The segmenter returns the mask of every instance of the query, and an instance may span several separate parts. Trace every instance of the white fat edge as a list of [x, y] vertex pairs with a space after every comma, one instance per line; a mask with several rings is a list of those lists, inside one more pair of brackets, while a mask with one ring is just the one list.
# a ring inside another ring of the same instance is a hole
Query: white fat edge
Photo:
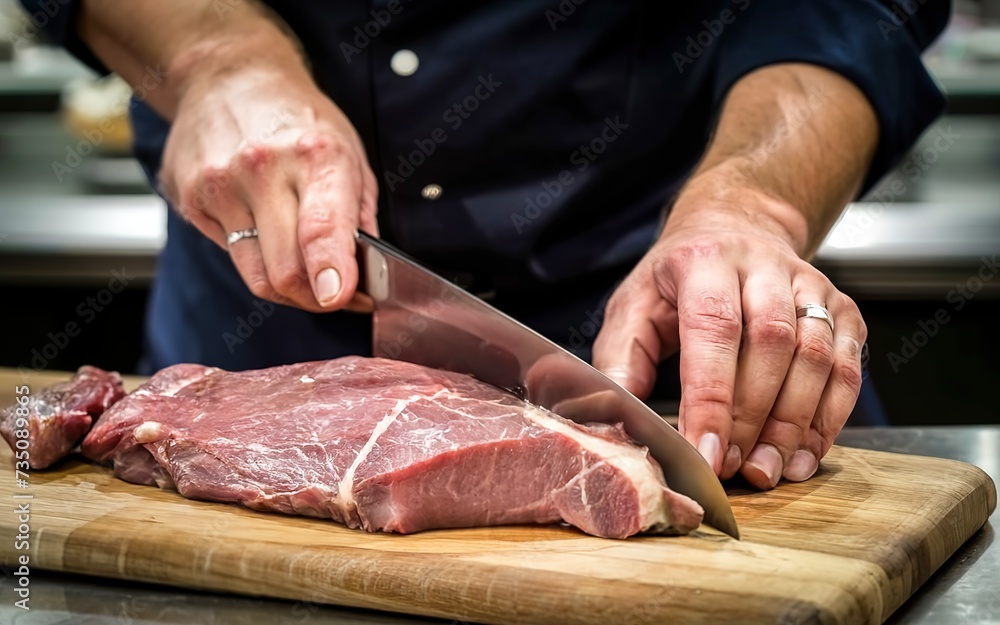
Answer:
[[147, 444], [157, 442], [166, 436], [168, 430], [166, 426], [161, 423], [154, 421], [147, 421], [140, 424], [134, 428], [132, 434], [138, 444]]
[[640, 526], [643, 530], [658, 526], [667, 527], [674, 524], [662, 489], [664, 485], [654, 467], [647, 458], [647, 450], [622, 442], [613, 442], [577, 429], [567, 423], [554, 418], [541, 409], [528, 405], [524, 411], [524, 416], [541, 427], [563, 435], [575, 441], [585, 450], [595, 454], [606, 463], [633, 477], [639, 495], [641, 519]]
[[345, 515], [345, 519], [350, 519], [350, 511], [357, 508], [353, 495], [354, 474], [356, 470], [367, 457], [376, 444], [377, 440], [392, 424], [411, 402], [421, 399], [421, 396], [412, 396], [405, 400], [397, 400], [395, 405], [376, 425], [370, 437], [360, 451], [354, 461], [345, 473], [338, 486], [339, 504]]

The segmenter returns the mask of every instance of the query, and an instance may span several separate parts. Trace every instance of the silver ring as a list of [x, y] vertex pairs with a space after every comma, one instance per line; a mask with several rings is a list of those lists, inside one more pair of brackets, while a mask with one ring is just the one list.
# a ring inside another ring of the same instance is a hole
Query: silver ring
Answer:
[[227, 244], [230, 246], [243, 239], [248, 238], [258, 238], [258, 230], [254, 227], [249, 229], [238, 230], [229, 233], [227, 239]]
[[814, 318], [826, 321], [832, 332], [834, 329], [834, 322], [832, 316], [826, 307], [818, 304], [806, 304], [801, 306], [796, 307], [796, 318]]

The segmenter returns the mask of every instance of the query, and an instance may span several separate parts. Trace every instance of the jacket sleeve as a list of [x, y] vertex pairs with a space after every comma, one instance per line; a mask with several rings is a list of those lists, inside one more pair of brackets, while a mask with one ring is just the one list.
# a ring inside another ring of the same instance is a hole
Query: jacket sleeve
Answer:
[[[50, 41], [63, 47], [83, 62], [101, 74], [106, 74], [110, 71], [105, 67], [78, 35], [75, 26], [81, 0], [20, 0], [28, 13], [33, 29], [29, 29], [28, 33], [39, 31], [44, 33]], [[127, 10], [124, 2], [122, 10]]]
[[950, 16], [951, 3], [947, 0], [733, 0], [731, 9], [735, 17], [722, 35], [713, 88], [714, 106], [719, 110], [728, 91], [743, 75], [766, 65], [791, 62], [809, 63], [825, 67], [846, 77], [864, 93], [875, 111], [880, 129], [879, 142], [861, 192], [870, 188], [900, 160], [919, 136], [944, 109], [945, 99], [923, 65], [920, 54], [943, 30]]

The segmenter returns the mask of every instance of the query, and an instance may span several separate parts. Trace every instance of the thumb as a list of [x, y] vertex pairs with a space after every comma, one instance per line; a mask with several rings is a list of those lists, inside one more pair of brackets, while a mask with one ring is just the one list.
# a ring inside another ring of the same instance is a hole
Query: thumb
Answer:
[[645, 283], [630, 276], [620, 285], [607, 304], [603, 324], [593, 347], [593, 365], [642, 400], [648, 397], [655, 383], [657, 367], [662, 358], [676, 350], [678, 344], [676, 311], [659, 293], [651, 279]]

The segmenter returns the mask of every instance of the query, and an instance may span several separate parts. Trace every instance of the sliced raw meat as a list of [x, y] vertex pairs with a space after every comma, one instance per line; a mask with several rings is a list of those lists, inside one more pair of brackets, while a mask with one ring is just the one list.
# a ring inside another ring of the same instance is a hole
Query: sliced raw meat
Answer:
[[407, 533], [436, 528], [565, 521], [592, 535], [621, 538], [640, 532], [684, 533], [697, 527], [704, 513], [697, 503], [666, 488], [661, 468], [619, 428], [605, 425], [580, 426], [470, 377], [391, 360], [350, 357], [236, 373], [195, 365], [179, 365], [165, 369], [106, 413], [83, 442], [83, 452], [95, 461], [113, 461], [116, 475], [129, 481], [175, 488], [185, 497], [239, 503], [254, 509], [330, 518], [354, 528]]
[[[431, 528], [566, 520], [596, 535], [625, 536], [641, 531], [688, 531], [699, 523], [702, 510], [692, 501], [665, 488], [659, 467], [618, 428], [601, 425], [579, 426], [468, 377], [392, 361], [352, 358], [235, 374], [196, 365], [180, 365], [163, 371], [102, 420], [83, 447], [90, 458], [114, 461], [117, 475], [129, 481], [177, 488], [188, 497], [240, 502], [253, 508], [333, 518], [354, 527], [410, 532]], [[125, 395], [118, 374], [83, 366], [72, 379], [30, 396], [23, 418], [27, 428], [18, 428], [17, 404], [0, 413], [0, 430], [13, 448], [16, 444], [15, 429], [28, 429], [31, 468], [44, 468], [66, 455], [105, 409]]]
[[44, 469], [67, 455], [90, 429], [92, 422], [110, 406], [126, 395], [119, 374], [84, 365], [71, 379], [47, 388], [36, 394], [28, 395], [27, 405], [13, 404], [0, 412], [0, 432], [16, 452], [16, 430], [27, 430], [29, 465], [32, 469]]

